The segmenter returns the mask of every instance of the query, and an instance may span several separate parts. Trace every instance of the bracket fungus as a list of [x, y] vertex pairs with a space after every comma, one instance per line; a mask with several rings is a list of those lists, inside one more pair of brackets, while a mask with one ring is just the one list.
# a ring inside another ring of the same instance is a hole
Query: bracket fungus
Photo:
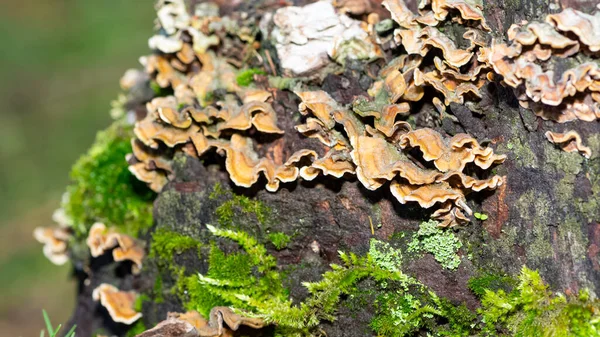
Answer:
[[556, 133], [548, 130], [545, 134], [546, 137], [551, 143], [556, 144], [561, 147], [564, 151], [569, 152], [578, 152], [586, 158], [590, 158], [592, 154], [592, 150], [588, 147], [584, 145], [580, 135], [575, 131], [572, 130], [565, 133]]
[[43, 250], [44, 255], [55, 265], [62, 265], [69, 261], [68, 249], [68, 245], [67, 243], [71, 236], [69, 229], [58, 226], [59, 227], [38, 227], [34, 229], [33, 235], [36, 240], [44, 245]]
[[[410, 103], [420, 101], [424, 98], [425, 87], [432, 87], [438, 93], [430, 99], [442, 117], [449, 103], [465, 104], [465, 99], [481, 99], [480, 90], [487, 81], [488, 73], [491, 69], [486, 57], [487, 33], [488, 28], [482, 13], [482, 4], [477, 1], [444, 0], [420, 1], [418, 14], [410, 11], [403, 0], [387, 0], [382, 3], [390, 11], [392, 19], [400, 26], [392, 32], [396, 44], [403, 47], [406, 52], [392, 60], [379, 74], [381, 79], [373, 84], [369, 92], [377, 107], [371, 109], [378, 114], [388, 112], [391, 105], [400, 113], [407, 113], [410, 108]], [[465, 49], [459, 48], [457, 43], [446, 34], [442, 27], [450, 20], [463, 26], [464, 33], [460, 45], [469, 45]], [[386, 133], [388, 137], [392, 131], [388, 127]]]
[[560, 13], [547, 15], [546, 22], [524, 22], [512, 25], [507, 33], [510, 44], [494, 43], [489, 53], [489, 60], [496, 72], [503, 76], [503, 82], [513, 88], [522, 106], [533, 110], [535, 114], [545, 119], [562, 123], [574, 120], [593, 121], [600, 117], [600, 70], [598, 66], [598, 52], [600, 48], [598, 41], [598, 30], [600, 26], [600, 11], [591, 16], [572, 9], [566, 9]]
[[69, 261], [68, 242], [72, 236], [70, 226], [72, 225], [71, 220], [65, 213], [64, 208], [60, 208], [55, 210], [52, 216], [53, 221], [57, 223], [57, 226], [47, 227], [38, 227], [34, 229], [33, 235], [36, 240], [44, 245], [43, 250], [44, 255], [55, 265], [63, 265]]
[[[477, 1], [421, 1], [418, 14], [410, 12], [402, 0], [383, 1], [399, 27], [392, 36], [407, 52], [390, 61], [380, 72], [379, 78], [368, 91], [371, 98], [357, 97], [349, 107], [339, 103], [323, 90], [307, 90], [305, 85], [297, 84], [292, 91], [301, 99], [298, 109], [303, 118], [296, 130], [321, 147], [294, 146], [283, 153], [280, 146], [288, 137], [279, 126], [278, 115], [273, 107], [274, 90], [258, 86], [242, 87], [235, 82], [236, 63], [221, 56], [228, 44], [241, 42], [248, 45], [255, 42], [252, 38], [228, 27], [229, 17], [219, 17], [209, 10], [190, 17], [175, 18], [176, 24], [168, 20], [159, 37], [154, 37], [151, 44], [161, 51], [143, 59], [148, 76], [162, 88], [173, 88], [173, 94], [156, 97], [146, 104], [146, 116], [137, 121], [134, 129], [133, 154], [128, 157], [131, 171], [155, 191], [160, 191], [173, 175], [171, 158], [178, 150], [194, 157], [210, 156], [215, 153], [225, 157], [225, 168], [234, 185], [251, 188], [263, 175], [268, 192], [276, 192], [281, 185], [299, 179], [312, 180], [322, 175], [338, 178], [355, 174], [366, 188], [374, 190], [388, 183], [400, 203], [414, 201], [426, 209], [438, 203], [443, 207], [434, 214], [447, 226], [467, 222], [471, 211], [466, 205], [465, 197], [469, 193], [498, 187], [504, 181], [499, 176], [481, 180], [462, 173], [466, 165], [472, 164], [484, 170], [503, 161], [505, 157], [493, 154], [492, 149], [483, 147], [473, 138], [463, 134], [448, 138], [430, 129], [412, 130], [410, 124], [400, 119], [411, 114], [411, 103], [424, 99], [426, 85], [438, 92], [430, 101], [442, 115], [451, 102], [463, 103], [466, 97], [477, 98], [490, 68], [487, 62], [487, 26]], [[293, 74], [308, 73], [324, 65], [342, 40], [351, 33], [375, 47], [373, 25], [378, 18], [371, 18], [365, 24], [338, 13], [330, 2], [319, 1], [303, 7], [288, 6], [278, 9], [272, 19], [275, 26], [272, 32], [282, 67]], [[466, 49], [462, 49], [437, 26], [450, 20], [465, 27], [464, 42]], [[200, 48], [197, 32], [218, 38]], [[277, 140], [265, 145], [263, 135]], [[357, 10], [362, 3], [345, 3]], [[424, 153], [420, 159], [414, 157], [414, 152]], [[218, 100], [211, 96], [219, 91]], [[294, 56], [286, 61], [286, 54]]]
[[234, 336], [234, 332], [238, 330], [242, 325], [255, 329], [259, 329], [266, 325], [262, 319], [247, 317], [237, 314], [231, 309], [227, 307], [213, 307], [210, 312], [208, 321], [195, 311], [191, 311], [184, 314], [174, 313], [169, 313], [166, 320], [161, 322], [155, 327], [140, 334], [136, 337], [186, 337], [190, 336], [199, 337], [223, 337]]
[[110, 316], [114, 322], [130, 325], [142, 317], [142, 313], [136, 312], [134, 306], [137, 297], [137, 293], [130, 291], [121, 291], [113, 285], [103, 283], [93, 290], [92, 296], [94, 301], [99, 301], [102, 306], [106, 308]]
[[[502, 163], [507, 156], [494, 154], [491, 148], [483, 147], [473, 138], [465, 134], [458, 134], [451, 138], [446, 138], [437, 132], [428, 128], [413, 130], [405, 123], [393, 133], [393, 137], [363, 122], [351, 111], [338, 105], [326, 92], [297, 92], [303, 100], [299, 108], [306, 114], [312, 113], [315, 118], [306, 120], [321, 126], [323, 131], [333, 131], [336, 124], [343, 126], [345, 134], [337, 132], [335, 137], [337, 145], [329, 150], [324, 158], [338, 158], [337, 167], [342, 161], [347, 169], [343, 173], [355, 173], [359, 181], [369, 190], [375, 190], [390, 182], [391, 192], [400, 203], [417, 202], [422, 208], [429, 208], [438, 203], [442, 204], [442, 208], [434, 213], [434, 217], [441, 220], [441, 226], [453, 226], [470, 221], [463, 213], [470, 215], [472, 213], [466, 202], [465, 196], [469, 193], [489, 189], [495, 189], [503, 183], [503, 178], [496, 176], [481, 180], [467, 175], [463, 172], [466, 166], [471, 163], [483, 170], [489, 169], [492, 165]], [[302, 178], [309, 180], [314, 179], [320, 170], [326, 175], [330, 172], [315, 166], [316, 160], [311, 166], [302, 168]], [[411, 155], [410, 150], [418, 148], [422, 154], [422, 162]], [[309, 126], [298, 128], [305, 131], [309, 137], [314, 136]], [[328, 138], [316, 137], [326, 146], [332, 146]], [[427, 167], [426, 162], [433, 162], [435, 169]], [[318, 104], [313, 101], [316, 96], [320, 99]]]
[[177, 317], [169, 314], [166, 320], [164, 320], [159, 323], [153, 328], [145, 331], [140, 334], [136, 335], [136, 337], [198, 337], [198, 333], [195, 327], [191, 324], [185, 320], [180, 319]]
[[95, 223], [90, 229], [86, 242], [92, 257], [98, 257], [112, 250], [112, 256], [115, 261], [132, 261], [132, 272], [137, 275], [141, 270], [143, 259], [145, 255], [144, 248], [130, 236], [118, 233], [114, 228], [107, 229], [103, 223]]

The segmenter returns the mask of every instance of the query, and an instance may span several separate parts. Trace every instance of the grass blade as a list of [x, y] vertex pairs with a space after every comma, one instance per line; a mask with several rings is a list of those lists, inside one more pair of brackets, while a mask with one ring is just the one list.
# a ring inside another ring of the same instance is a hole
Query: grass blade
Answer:
[[53, 337], [55, 334], [49, 317], [46, 311], [43, 308], [42, 313], [43, 311], [43, 316], [45, 323], [47, 329], [50, 336], [51, 337]]
[[65, 336], [66, 337], [74, 337], [75, 335], [75, 333], [76, 325], [72, 325], [74, 326], [69, 330]]

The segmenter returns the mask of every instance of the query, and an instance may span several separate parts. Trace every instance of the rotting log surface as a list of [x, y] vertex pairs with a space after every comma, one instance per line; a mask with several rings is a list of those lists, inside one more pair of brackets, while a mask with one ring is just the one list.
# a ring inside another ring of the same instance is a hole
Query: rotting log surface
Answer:
[[[486, 113], [479, 115], [460, 105], [452, 104], [449, 109], [459, 122], [446, 119], [436, 129], [451, 135], [462, 132], [492, 143], [498, 153], [508, 155], [506, 162], [496, 167], [496, 173], [507, 177], [504, 185], [497, 190], [468, 199], [469, 206], [488, 215], [487, 221], [476, 220], [456, 233], [465, 245], [459, 252], [463, 259], [457, 271], [445, 270], [428, 254], [408, 258], [405, 270], [442, 297], [474, 309], [479, 306], [478, 299], [468, 290], [467, 280], [483, 271], [516, 275], [523, 265], [537, 269], [553, 290], [574, 293], [583, 287], [600, 294], [600, 196], [593, 194], [600, 191], [600, 125], [596, 122], [577, 121], [566, 124], [558, 124], [536, 118], [533, 113], [520, 107], [511, 91], [493, 83], [487, 86], [479, 108]], [[234, 208], [234, 221], [240, 221], [249, 233], [260, 236], [267, 230], [294, 234], [288, 248], [278, 251], [271, 244], [266, 247], [282, 267], [298, 265], [302, 268], [290, 268], [286, 282], [292, 299], [303, 299], [307, 294], [301, 282], [318, 281], [330, 264], [338, 262], [338, 250], [363, 254], [368, 251], [371, 237], [387, 240], [395, 233], [417, 231], [419, 222], [431, 215], [414, 204], [400, 205], [385, 188], [370, 192], [354, 179], [334, 180], [321, 177], [315, 181], [285, 184], [276, 194], [265, 191], [260, 182], [252, 189], [241, 189], [234, 186], [222, 169], [223, 162], [208, 164], [195, 159], [178, 156], [175, 177], [159, 195], [154, 204], [154, 229], [165, 228], [206, 242], [208, 235], [204, 224], [217, 224], [220, 220], [216, 210], [224, 203], [229, 192], [246, 195], [272, 210], [268, 218], [263, 222]], [[121, 288], [133, 288], [141, 292], [152, 289], [159, 270], [150, 259], [142, 276], [128, 275], [107, 261], [95, 261], [91, 266], [89, 283], [81, 283], [77, 307], [71, 322], [78, 325], [78, 336], [89, 336], [98, 327], [111, 325], [91, 301], [91, 290], [107, 280]], [[564, 0], [559, 4], [536, 0], [505, 1], [491, 0], [485, 4], [486, 17], [493, 31], [506, 31], [510, 23], [525, 19], [539, 19], [547, 13], [559, 11], [561, 5], [589, 11], [594, 6], [593, 1]], [[329, 74], [321, 87], [340, 103], [349, 103], [354, 95], [365, 94], [368, 85], [364, 86], [365, 68], [358, 64], [341, 74]], [[341, 305], [335, 322], [327, 322], [321, 326], [328, 336], [365, 336], [371, 332], [368, 326], [373, 308], [367, 305], [360, 314], [348, 312], [347, 306]], [[577, 130], [593, 150], [593, 158], [586, 160], [576, 153], [565, 153], [547, 141], [543, 133], [548, 130], [557, 131]], [[297, 111], [299, 99], [289, 92], [279, 91], [274, 104], [280, 127], [290, 134], [296, 134], [290, 112]], [[173, 295], [167, 295], [161, 304], [147, 303], [143, 306], [144, 322], [150, 327], [165, 318], [167, 311], [182, 311], [181, 302]], [[206, 273], [209, 265], [190, 251], [173, 257], [173, 264], [184, 266], [188, 272]], [[417, 123], [429, 127], [428, 112], [433, 114], [433, 107], [425, 107]], [[163, 288], [171, 287], [176, 280], [163, 271]], [[221, 197], [210, 198], [217, 183], [225, 192]], [[117, 332], [124, 328], [113, 324], [112, 331]], [[377, 225], [372, 236], [370, 222]], [[320, 248], [315, 252], [314, 241]]]

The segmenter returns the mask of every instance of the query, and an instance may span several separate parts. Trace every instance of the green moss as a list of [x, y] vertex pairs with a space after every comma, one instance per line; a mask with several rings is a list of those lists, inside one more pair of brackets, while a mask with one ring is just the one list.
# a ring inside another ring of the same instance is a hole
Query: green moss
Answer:
[[413, 237], [412, 241], [409, 243], [408, 252], [427, 252], [433, 254], [434, 258], [446, 269], [455, 269], [460, 265], [461, 261], [460, 256], [457, 255], [457, 252], [463, 245], [450, 229], [439, 229], [437, 221], [432, 220], [427, 222], [422, 222], [418, 231]]
[[241, 86], [246, 87], [250, 85], [254, 80], [254, 75], [266, 75], [266, 72], [264, 70], [256, 68], [252, 68], [244, 70], [243, 70], [239, 72], [236, 78], [237, 84]]
[[291, 240], [291, 237], [281, 232], [274, 232], [268, 234], [268, 237], [271, 242], [275, 247], [277, 250], [281, 250], [287, 247], [287, 246]]
[[163, 288], [163, 283], [162, 279], [160, 275], [157, 275], [153, 288], [152, 292], [153, 298], [153, 302], [158, 304], [159, 303], [163, 303], [164, 301]]
[[[213, 306], [215, 301], [220, 305], [232, 305], [238, 309], [249, 310], [255, 309], [254, 305], [250, 304], [248, 299], [261, 303], [275, 299], [282, 300], [288, 296], [282, 285], [281, 279], [275, 260], [272, 256], [268, 255], [266, 249], [253, 238], [246, 233], [223, 229], [219, 229], [209, 225], [209, 230], [216, 236], [226, 238], [237, 242], [244, 252], [230, 254], [226, 254], [213, 244], [211, 248], [209, 260], [209, 269], [207, 274], [195, 277], [195, 284], [192, 289], [188, 289], [192, 301], [188, 302], [187, 306], [192, 306], [203, 313], [208, 313]], [[208, 303], [206, 294], [210, 294], [212, 303]], [[199, 291], [204, 294], [194, 294]], [[253, 271], [257, 271], [258, 275]]]
[[[244, 315], [261, 318], [275, 325], [275, 336], [308, 336], [316, 332], [320, 323], [325, 320], [333, 321], [344, 298], [355, 299], [364, 308], [371, 300], [375, 311], [370, 326], [378, 336], [401, 337], [427, 331], [431, 336], [494, 336], [509, 331], [515, 336], [555, 336], [548, 331], [558, 331], [557, 336], [597, 336], [600, 320], [596, 302], [590, 302], [583, 291], [578, 299], [551, 294], [536, 273], [524, 268], [518, 284], [508, 276], [485, 274], [469, 281], [469, 288], [482, 298], [483, 307], [477, 316], [463, 305], [456, 305], [438, 296], [416, 280], [402, 272], [402, 253], [388, 243], [372, 239], [368, 254], [361, 257], [340, 252], [341, 264], [333, 264], [318, 282], [303, 283], [309, 294], [302, 302], [294, 303], [282, 283], [283, 277], [275, 259], [258, 240], [244, 232], [207, 225], [208, 230], [217, 238], [233, 240], [242, 250], [226, 253], [214, 242], [210, 244], [207, 273], [189, 276], [183, 267], [172, 267], [173, 279], [177, 280], [174, 290], [181, 300], [186, 310], [196, 310], [206, 316], [214, 306], [230, 306]], [[158, 231], [153, 244], [161, 247], [151, 249], [150, 255], [171, 261], [172, 254], [187, 249], [196, 249], [200, 253], [200, 243], [181, 235], [165, 231]], [[419, 237], [430, 238], [440, 234], [435, 222], [423, 223]]]
[[149, 228], [152, 224], [152, 201], [155, 196], [144, 184], [136, 179], [129, 171], [125, 156], [131, 152], [130, 140], [133, 135], [131, 127], [125, 125], [121, 122], [116, 122], [106, 130], [99, 132], [91, 149], [76, 162], [71, 171], [71, 183], [67, 188], [68, 198], [64, 199], [63, 206], [68, 216], [72, 218], [76, 235], [85, 236], [89, 228], [95, 221], [103, 222], [108, 226], [115, 226], [124, 233], [135, 236]]
[[478, 311], [482, 316], [482, 320], [485, 325], [483, 332], [494, 335], [503, 331], [509, 331], [510, 335], [517, 336], [600, 336], [600, 304], [596, 301], [591, 301], [586, 291], [580, 292], [579, 296], [565, 296], [561, 294], [552, 294], [537, 272], [523, 267], [519, 279], [519, 283], [510, 293], [503, 290], [494, 291], [487, 290], [482, 299], [482, 308]]
[[490, 273], [486, 273], [480, 276], [470, 278], [468, 282], [468, 286], [471, 291], [478, 296], [481, 297], [489, 290], [496, 291], [500, 289], [506, 290], [510, 289], [516, 285], [516, 280], [509, 276], [505, 275], [501, 275]]
[[[455, 306], [440, 299], [417, 281], [401, 272], [401, 252], [386, 243], [372, 239], [370, 253], [362, 257], [340, 252], [341, 265], [333, 264], [330, 271], [324, 273], [320, 281], [302, 284], [307, 288], [309, 295], [303, 302], [294, 304], [282, 284], [282, 278], [276, 261], [257, 240], [243, 232], [209, 226], [208, 228], [215, 236], [236, 241], [243, 252], [226, 254], [213, 245], [210, 252], [208, 272], [204, 275], [180, 277], [180, 292], [187, 310], [195, 309], [205, 314], [215, 305], [228, 305], [248, 316], [259, 317], [276, 325], [276, 335], [287, 336], [309, 336], [323, 320], [333, 321], [343, 298], [361, 298], [362, 302], [376, 294], [376, 314], [371, 324], [372, 329], [380, 336], [406, 336], [421, 329], [427, 328], [431, 331], [436, 331], [436, 322], [440, 319], [453, 323], [443, 325], [443, 331], [461, 331], [471, 316], [465, 315], [464, 308]], [[370, 280], [368, 289], [358, 288], [361, 280]]]
[[224, 227], [231, 227], [235, 226], [237, 222], [235, 219], [245, 219], [247, 215], [251, 214], [255, 216], [257, 221], [262, 225], [266, 224], [272, 213], [271, 209], [258, 200], [254, 200], [242, 195], [238, 195], [234, 193], [224, 190], [221, 185], [217, 183], [210, 195], [209, 198], [213, 200], [219, 198], [228, 199], [216, 208], [216, 216], [217, 214], [219, 224]]
[[142, 310], [143, 303], [149, 301], [150, 299], [150, 297], [144, 294], [143, 294], [139, 296], [138, 296], [135, 301], [134, 304], [134, 310], [138, 312], [141, 312]]
[[158, 259], [164, 261], [171, 261], [175, 254], [180, 254], [185, 251], [191, 249], [200, 249], [202, 245], [200, 242], [190, 237], [173, 232], [163, 228], [161, 228], [152, 233], [152, 243], [150, 249], [149, 257]]
[[191, 275], [185, 276], [182, 268], [181, 272], [177, 280], [177, 283], [175, 287], [175, 292], [182, 301], [185, 310], [193, 310], [197, 311], [205, 317], [209, 317], [210, 310], [216, 306], [228, 306], [231, 304], [216, 294], [212, 293], [209, 289], [198, 282], [198, 275]]

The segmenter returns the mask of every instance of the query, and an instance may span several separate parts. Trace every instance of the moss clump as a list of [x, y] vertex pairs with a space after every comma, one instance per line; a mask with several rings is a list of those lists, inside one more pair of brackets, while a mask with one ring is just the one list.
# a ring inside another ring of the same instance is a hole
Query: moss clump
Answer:
[[285, 249], [291, 240], [291, 237], [286, 234], [282, 232], [274, 232], [268, 234], [268, 237], [271, 242], [275, 247], [275, 249], [280, 250]]
[[239, 72], [236, 78], [237, 84], [241, 86], [246, 87], [250, 85], [254, 80], [254, 75], [266, 75], [266, 72], [264, 70], [256, 68], [252, 68], [244, 70], [240, 72]]
[[152, 243], [149, 255], [150, 258], [157, 258], [161, 261], [171, 261], [174, 254], [180, 254], [185, 251], [191, 249], [199, 249], [203, 246], [200, 242], [190, 237], [173, 232], [163, 228], [161, 228], [152, 233]]
[[510, 276], [493, 274], [491, 273], [486, 273], [481, 276], [470, 278], [468, 282], [468, 286], [471, 291], [477, 296], [481, 297], [489, 290], [496, 291], [500, 289], [506, 290], [510, 289], [516, 285], [516, 280]]
[[217, 295], [207, 291], [206, 287], [199, 283], [197, 275], [191, 275], [185, 276], [183, 268], [180, 271], [174, 291], [182, 301], [185, 310], [193, 310], [197, 311], [205, 317], [209, 317], [210, 310], [216, 306], [230, 306], [229, 302], [225, 301]]
[[209, 229], [214, 235], [232, 240], [238, 243], [244, 251], [239, 253], [225, 254], [214, 243], [211, 247], [208, 272], [205, 276], [200, 274], [193, 278], [192, 284], [187, 284], [187, 289], [190, 299], [186, 304], [186, 308], [197, 310], [204, 314], [208, 314], [211, 308], [217, 305], [231, 305], [239, 309], [254, 311], [255, 307], [249, 301], [263, 304], [272, 300], [283, 301], [287, 298], [287, 294], [282, 285], [280, 274], [277, 267], [275, 258], [267, 254], [266, 248], [257, 242], [254, 238], [243, 232], [237, 232], [230, 230], [218, 229], [209, 225]]
[[460, 265], [461, 259], [456, 253], [462, 246], [462, 244], [458, 238], [449, 230], [445, 230], [438, 227], [438, 222], [433, 220], [426, 222], [422, 222], [418, 231], [413, 237], [413, 240], [409, 243], [408, 252], [427, 252], [433, 254], [434, 258], [446, 269], [455, 269]]
[[72, 218], [77, 236], [84, 236], [94, 222], [102, 222], [109, 226], [115, 226], [124, 233], [134, 236], [152, 226], [152, 204], [155, 194], [129, 172], [125, 156], [131, 152], [130, 140], [133, 136], [131, 127], [125, 125], [121, 122], [116, 122], [107, 129], [98, 133], [95, 142], [87, 153], [80, 157], [73, 167], [70, 175], [72, 182], [67, 188], [67, 196], [62, 205], [68, 216]]
[[240, 253], [225, 254], [214, 245], [211, 248], [209, 269], [207, 274], [180, 278], [181, 290], [185, 291], [185, 307], [205, 313], [216, 305], [227, 305], [242, 311], [244, 315], [258, 317], [276, 325], [276, 335], [287, 336], [309, 336], [323, 320], [333, 321], [342, 298], [364, 293], [365, 289], [359, 288], [359, 281], [369, 279], [369, 284], [376, 284], [368, 289], [369, 293], [377, 294], [376, 306], [377, 312], [371, 324], [372, 329], [380, 336], [406, 336], [425, 328], [435, 332], [438, 319], [453, 322], [453, 326], [444, 325], [444, 331], [463, 331], [468, 316], [464, 315], [463, 308], [444, 302], [424, 286], [400, 271], [401, 252], [384, 242], [372, 240], [369, 254], [362, 257], [340, 252], [341, 265], [333, 264], [318, 282], [304, 283], [309, 295], [303, 302], [294, 304], [282, 284], [282, 278], [275, 260], [257, 240], [244, 232], [207, 226], [215, 236], [236, 241], [244, 251]]
[[479, 312], [485, 325], [483, 332], [494, 336], [499, 333], [517, 336], [554, 336], [558, 337], [575, 336], [600, 336], [600, 303], [590, 300], [587, 292], [581, 291], [578, 296], [571, 296], [567, 297], [561, 294], [552, 294], [537, 272], [523, 267], [519, 279], [519, 283], [512, 291], [508, 293], [501, 289], [497, 291], [486, 290], [482, 300], [482, 307]]
[[245, 196], [232, 193], [223, 189], [221, 185], [218, 182], [214, 187], [213, 191], [210, 195], [209, 198], [213, 200], [224, 197], [227, 200], [217, 207], [216, 212], [219, 224], [224, 227], [233, 227], [236, 223], [235, 219], [246, 218], [239, 216], [253, 214], [261, 225], [265, 225], [272, 214], [272, 210], [260, 201], [251, 199]]

